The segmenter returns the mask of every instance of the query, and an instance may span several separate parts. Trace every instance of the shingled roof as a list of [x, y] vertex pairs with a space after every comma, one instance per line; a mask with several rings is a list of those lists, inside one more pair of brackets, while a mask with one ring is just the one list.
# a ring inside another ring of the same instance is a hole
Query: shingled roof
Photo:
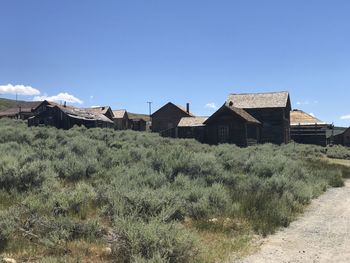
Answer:
[[101, 107], [97, 107], [85, 108], [83, 109], [89, 112], [91, 112], [97, 114], [106, 114], [107, 112], [110, 108], [109, 106], [99, 106]]
[[209, 118], [207, 117], [182, 117], [178, 125], [178, 127], [197, 127], [206, 125], [203, 123]]
[[114, 118], [119, 119], [124, 117], [124, 115], [128, 112], [124, 109], [120, 109], [122, 110], [115, 110], [113, 111], [114, 117]]
[[207, 121], [209, 121], [216, 117], [219, 113], [225, 109], [229, 109], [244, 120], [250, 123], [261, 124], [260, 122], [247, 112], [243, 109], [234, 107], [229, 105], [229, 103], [226, 103], [220, 108], [203, 123], [205, 124], [209, 122]]
[[307, 113], [301, 110], [292, 110], [290, 114], [290, 122], [291, 126], [306, 125], [326, 125], [326, 123]]
[[230, 94], [226, 102], [231, 104], [229, 105], [237, 108], [249, 109], [256, 108], [283, 108], [288, 106], [289, 93], [284, 91], [282, 92], [259, 93], [234, 94]]

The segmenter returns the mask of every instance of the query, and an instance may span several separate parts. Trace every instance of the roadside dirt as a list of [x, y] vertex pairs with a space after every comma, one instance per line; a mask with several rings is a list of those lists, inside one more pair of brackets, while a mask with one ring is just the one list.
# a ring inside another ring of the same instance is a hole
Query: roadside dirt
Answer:
[[288, 227], [260, 241], [260, 247], [258, 252], [243, 259], [236, 261], [242, 263], [251, 263], [253, 262], [260, 263], [264, 262], [269, 263], [324, 262], [350, 262], [350, 179], [345, 182], [345, 186], [341, 188], [334, 188], [330, 189], [317, 199], [313, 200], [302, 216]]

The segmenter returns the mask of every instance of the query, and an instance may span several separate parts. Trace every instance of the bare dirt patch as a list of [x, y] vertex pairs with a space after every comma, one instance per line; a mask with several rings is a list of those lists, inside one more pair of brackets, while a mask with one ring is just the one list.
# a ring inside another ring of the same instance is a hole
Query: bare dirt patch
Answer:
[[297, 262], [350, 262], [350, 180], [347, 180], [344, 187], [330, 189], [324, 194], [313, 201], [302, 216], [288, 227], [260, 241], [261, 245], [259, 251], [252, 255], [238, 261], [242, 263], [259, 262], [279, 263], [286, 262], [292, 263]]

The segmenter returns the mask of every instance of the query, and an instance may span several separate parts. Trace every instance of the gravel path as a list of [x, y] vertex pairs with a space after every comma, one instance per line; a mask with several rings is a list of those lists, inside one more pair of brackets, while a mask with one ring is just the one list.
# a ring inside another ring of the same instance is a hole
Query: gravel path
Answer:
[[317, 199], [313, 200], [302, 216], [288, 227], [264, 239], [258, 252], [237, 262], [245, 263], [249, 263], [253, 262], [260, 263], [264, 262], [269, 263], [324, 262], [350, 262], [350, 180], [347, 180], [344, 187], [330, 189]]

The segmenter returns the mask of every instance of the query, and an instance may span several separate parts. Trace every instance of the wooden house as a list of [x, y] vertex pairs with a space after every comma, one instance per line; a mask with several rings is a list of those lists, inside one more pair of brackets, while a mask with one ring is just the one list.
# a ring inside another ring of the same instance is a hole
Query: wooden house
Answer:
[[192, 115], [189, 110], [189, 106], [188, 102], [187, 105], [186, 109], [185, 109], [170, 102], [163, 106], [151, 115], [152, 127], [152, 131], [154, 132], [165, 133], [169, 130], [174, 130], [180, 122], [181, 118], [186, 117], [193, 117], [193, 113]]
[[113, 120], [114, 116], [113, 112], [110, 106], [100, 106], [102, 107], [97, 107], [87, 108], [83, 109], [94, 114], [100, 114], [105, 116], [111, 120]]
[[33, 111], [41, 102], [39, 101], [31, 102], [19, 101], [16, 107], [11, 107], [0, 111], [0, 118], [4, 118], [17, 119], [26, 120], [30, 117], [34, 116], [35, 115]]
[[204, 123], [208, 118], [209, 117], [182, 117], [177, 127], [177, 137], [180, 138], [193, 138], [201, 142], [205, 142], [205, 138], [206, 130], [205, 132], [206, 127]]
[[210, 144], [229, 143], [244, 147], [258, 143], [260, 140], [260, 133], [261, 123], [251, 115], [242, 109], [230, 106], [227, 102], [221, 107], [203, 123], [206, 125], [206, 135], [205, 142]]
[[113, 112], [114, 118], [113, 116], [114, 126], [117, 131], [118, 130], [125, 130], [129, 128], [129, 119], [127, 111], [124, 109], [120, 109], [122, 110], [114, 110]]
[[331, 126], [313, 116], [304, 112], [300, 110], [293, 110], [290, 114], [290, 124], [291, 128], [290, 130], [291, 136], [291, 140], [298, 143], [307, 144], [311, 144], [323, 146], [327, 146], [327, 129]]
[[290, 97], [288, 92], [273, 92], [269, 93], [260, 93], [238, 94], [230, 94], [227, 100], [228, 105], [232, 107], [243, 109], [262, 124], [261, 128], [260, 141], [262, 143], [273, 143], [277, 144], [288, 143], [290, 142], [290, 116], [291, 106]]
[[113, 128], [113, 121], [101, 114], [96, 114], [86, 110], [64, 105], [62, 105], [52, 102], [44, 101], [34, 110], [35, 116], [28, 118], [28, 126], [35, 126], [42, 125], [53, 126], [57, 128], [68, 129], [72, 128], [75, 124], [79, 126], [83, 125], [88, 128], [100, 127], [101, 128]]
[[334, 144], [337, 144], [345, 146], [350, 147], [350, 127], [343, 131], [343, 132], [338, 134], [334, 136], [334, 141], [333, 139]]

